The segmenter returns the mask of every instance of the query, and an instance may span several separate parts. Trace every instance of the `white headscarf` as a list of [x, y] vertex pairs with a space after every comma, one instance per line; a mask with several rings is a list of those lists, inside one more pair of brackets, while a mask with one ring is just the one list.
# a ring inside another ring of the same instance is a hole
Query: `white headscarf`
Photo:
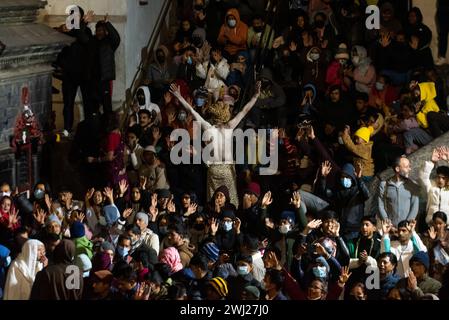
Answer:
[[25, 278], [31, 282], [34, 282], [35, 277], [38, 271], [40, 271], [40, 263], [38, 260], [38, 250], [40, 246], [44, 246], [42, 242], [38, 240], [30, 240], [26, 241], [22, 248], [22, 250], [15, 260], [17, 263], [18, 268], [22, 273]]

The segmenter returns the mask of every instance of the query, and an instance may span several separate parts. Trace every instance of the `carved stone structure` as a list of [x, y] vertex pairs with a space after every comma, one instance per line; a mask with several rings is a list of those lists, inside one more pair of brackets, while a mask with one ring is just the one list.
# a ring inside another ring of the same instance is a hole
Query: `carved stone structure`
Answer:
[[[21, 97], [22, 87], [27, 86], [30, 92], [30, 107], [41, 124], [45, 123], [50, 116], [52, 96], [52, 69], [51, 65], [62, 48], [71, 43], [72, 39], [45, 25], [36, 23], [38, 11], [46, 5], [46, 1], [38, 0], [1, 0], [0, 5], [0, 43], [4, 44], [4, 50], [0, 54], [0, 181], [6, 181], [15, 185], [20, 184], [18, 171], [20, 166], [15, 159], [10, 146], [10, 142], [17, 116], [22, 110]], [[34, 175], [37, 179], [37, 171]]]

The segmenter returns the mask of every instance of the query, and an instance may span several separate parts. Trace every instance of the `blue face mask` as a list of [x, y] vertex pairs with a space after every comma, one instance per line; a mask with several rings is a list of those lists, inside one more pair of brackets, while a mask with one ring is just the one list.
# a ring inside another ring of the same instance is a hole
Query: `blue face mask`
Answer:
[[242, 276], [249, 274], [249, 270], [248, 266], [238, 266], [237, 273]]
[[376, 90], [381, 91], [383, 91], [385, 86], [383, 83], [378, 82], [377, 81], [375, 85], [376, 89]]
[[342, 186], [347, 189], [351, 188], [352, 184], [352, 180], [350, 178], [344, 177], [346, 178], [342, 178], [341, 181]]
[[225, 221], [223, 224], [223, 230], [227, 232], [231, 230], [233, 226], [233, 223], [230, 221]]
[[9, 256], [8, 255], [5, 259], [5, 260], [2, 267], [6, 268], [9, 267], [9, 266], [11, 262], [11, 257]]
[[187, 59], [187, 64], [192, 65], [193, 61], [191, 57], [189, 56]]
[[196, 98], [195, 101], [196, 106], [200, 107], [204, 106], [205, 103], [205, 99], [203, 98]]
[[44, 191], [40, 189], [37, 189], [34, 191], [34, 195], [35, 199], [40, 200], [44, 198], [45, 193]]
[[327, 271], [326, 267], [322, 266], [316, 266], [315, 268], [314, 266], [312, 270], [314, 275], [317, 278], [326, 278], [327, 276]]
[[123, 246], [118, 246], [117, 249], [118, 254], [122, 257], [124, 257], [128, 256], [129, 252], [129, 249], [127, 248], [121, 247]]

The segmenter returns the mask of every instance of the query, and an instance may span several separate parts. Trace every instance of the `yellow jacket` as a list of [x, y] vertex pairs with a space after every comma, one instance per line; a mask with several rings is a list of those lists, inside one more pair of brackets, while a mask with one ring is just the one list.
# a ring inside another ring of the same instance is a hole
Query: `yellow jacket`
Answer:
[[419, 125], [423, 128], [428, 128], [427, 113], [432, 112], [439, 112], [439, 108], [437, 104], [434, 99], [437, 95], [436, 92], [435, 83], [431, 82], [426, 82], [424, 83], [420, 83], [419, 86], [421, 93], [421, 101], [425, 104], [417, 114], [416, 118]]

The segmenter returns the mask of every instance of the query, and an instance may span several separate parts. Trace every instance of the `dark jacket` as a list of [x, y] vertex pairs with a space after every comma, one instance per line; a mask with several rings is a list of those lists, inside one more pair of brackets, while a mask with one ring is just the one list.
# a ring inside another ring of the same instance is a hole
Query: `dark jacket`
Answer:
[[332, 200], [335, 205], [335, 210], [340, 216], [341, 230], [343, 234], [350, 232], [358, 232], [360, 229], [362, 217], [363, 218], [365, 210], [365, 202], [369, 197], [369, 191], [362, 179], [356, 178], [353, 165], [347, 163], [343, 168], [341, 172], [350, 177], [352, 181], [352, 186], [348, 189], [344, 188], [341, 184], [336, 188], [328, 188], [326, 184], [326, 178], [322, 177], [319, 181], [318, 194], [322, 196], [326, 199]]
[[[56, 247], [54, 251], [54, 260], [55, 264], [48, 266], [36, 274], [36, 277], [31, 291], [30, 300], [79, 300], [82, 298], [83, 286], [83, 281], [82, 272], [77, 272], [67, 273], [69, 266], [73, 266], [73, 258], [75, 255], [75, 246], [73, 241], [65, 239], [64, 238]], [[73, 284], [75, 288], [68, 288], [67, 283]], [[79, 286], [75, 283], [78, 282]]]
[[104, 39], [100, 40], [93, 38], [92, 42], [93, 50], [96, 50], [96, 56], [98, 60], [98, 76], [101, 81], [108, 81], [115, 80], [116, 76], [115, 67], [115, 58], [114, 54], [120, 44], [120, 37], [117, 31], [110, 22], [106, 22], [105, 26], [108, 32], [108, 34]]
[[243, 291], [245, 287], [249, 286], [253, 286], [257, 287], [260, 291], [262, 291], [262, 287], [260, 282], [255, 279], [254, 278], [251, 273], [248, 274], [243, 276], [239, 275], [235, 277], [229, 277], [227, 278], [229, 294], [229, 299], [232, 300], [240, 300]]
[[286, 97], [284, 91], [277, 83], [273, 81], [273, 77], [272, 72], [268, 68], [264, 68], [260, 73], [259, 78], [265, 78], [271, 82], [268, 88], [262, 88], [260, 96], [255, 105], [257, 107], [264, 109], [273, 109], [281, 107], [286, 103]]
[[380, 280], [380, 289], [376, 289], [368, 290], [368, 300], [385, 300], [390, 290], [395, 287], [398, 282], [401, 278], [397, 275], [395, 274], [391, 274], [386, 277], [385, 278]]

